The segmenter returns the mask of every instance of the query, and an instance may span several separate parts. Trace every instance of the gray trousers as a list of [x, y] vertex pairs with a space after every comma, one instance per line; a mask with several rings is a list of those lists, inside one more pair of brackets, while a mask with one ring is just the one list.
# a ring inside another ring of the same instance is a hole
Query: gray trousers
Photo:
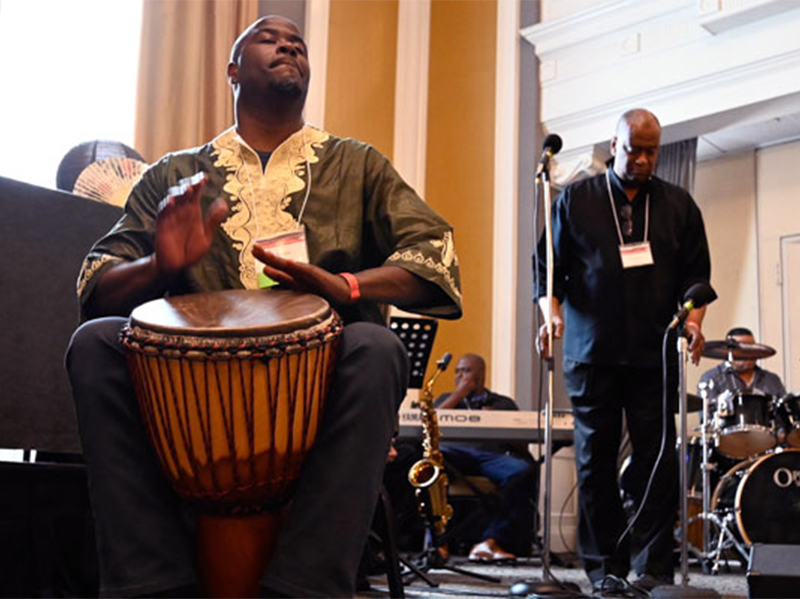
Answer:
[[[356, 572], [372, 520], [394, 426], [396, 412], [405, 394], [408, 376], [407, 353], [399, 339], [390, 330], [374, 324], [358, 323], [344, 327], [331, 390], [324, 411], [317, 439], [306, 460], [294, 496], [293, 507], [281, 531], [274, 555], [261, 580], [265, 586], [294, 597], [346, 597], [354, 595]], [[166, 481], [143, 426], [118, 334], [126, 319], [113, 317], [88, 321], [74, 333], [65, 359], [73, 390], [95, 524], [100, 570], [100, 596], [133, 596], [150, 594], [197, 583], [193, 518]]]

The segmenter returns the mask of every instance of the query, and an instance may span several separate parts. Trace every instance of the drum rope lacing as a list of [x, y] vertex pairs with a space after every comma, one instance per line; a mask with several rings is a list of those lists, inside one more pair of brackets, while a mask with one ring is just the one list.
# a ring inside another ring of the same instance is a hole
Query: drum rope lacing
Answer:
[[186, 336], [164, 333], [144, 332], [135, 325], [126, 324], [119, 335], [123, 342], [142, 348], [171, 351], [181, 355], [192, 353], [204, 354], [208, 357], [218, 354], [217, 359], [226, 359], [244, 354], [256, 357], [261, 357], [286, 353], [296, 353], [325, 343], [341, 332], [344, 323], [335, 315], [329, 324], [307, 334], [292, 333], [265, 337], [234, 337], [211, 341], [192, 337], [192, 341], [200, 342], [200, 345], [189, 346], [186, 342]]

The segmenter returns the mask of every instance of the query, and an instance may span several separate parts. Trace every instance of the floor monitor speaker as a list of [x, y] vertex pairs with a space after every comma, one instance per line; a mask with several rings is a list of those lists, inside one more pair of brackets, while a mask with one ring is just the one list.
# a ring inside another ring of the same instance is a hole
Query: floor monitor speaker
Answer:
[[800, 545], [767, 544], [755, 543], [751, 548], [747, 573], [748, 597], [753, 598], [792, 598], [800, 596]]

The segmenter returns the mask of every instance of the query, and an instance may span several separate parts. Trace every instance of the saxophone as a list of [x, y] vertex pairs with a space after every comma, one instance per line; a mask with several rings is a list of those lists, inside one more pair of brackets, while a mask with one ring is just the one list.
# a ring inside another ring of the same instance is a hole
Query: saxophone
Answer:
[[433, 384], [438, 376], [446, 369], [452, 356], [448, 351], [437, 363], [437, 370], [431, 377], [425, 386], [419, 403], [423, 436], [423, 458], [417, 461], [409, 470], [408, 477], [410, 484], [416, 488], [415, 494], [417, 499], [419, 512], [431, 526], [435, 535], [443, 535], [453, 514], [452, 506], [447, 503], [448, 477], [444, 470], [442, 453], [439, 448], [439, 432], [437, 416], [433, 403]]

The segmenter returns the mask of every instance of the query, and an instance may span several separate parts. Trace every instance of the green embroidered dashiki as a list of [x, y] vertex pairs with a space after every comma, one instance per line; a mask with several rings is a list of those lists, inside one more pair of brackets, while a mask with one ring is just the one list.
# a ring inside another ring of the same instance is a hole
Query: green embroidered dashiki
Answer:
[[[461, 314], [460, 279], [451, 226], [424, 203], [409, 185], [404, 182], [386, 158], [368, 144], [336, 137], [307, 125], [276, 148], [263, 170], [258, 154], [231, 128], [204, 146], [167, 155], [146, 171], [129, 196], [124, 214], [112, 230], [94, 245], [84, 262], [78, 281], [78, 295], [84, 307], [102, 271], [116, 261], [132, 261], [153, 253], [158, 204], [180, 180], [203, 170], [208, 175], [201, 202], [204, 212], [218, 196], [228, 200], [229, 216], [222, 224], [207, 255], [177, 279], [167, 293], [174, 294], [240, 288], [258, 288], [258, 271], [251, 252], [253, 241], [296, 229], [306, 194], [307, 200], [301, 223], [305, 226], [310, 262], [331, 272], [354, 272], [387, 264], [401, 267], [440, 287], [450, 300], [447, 304], [414, 310], [421, 313], [442, 318], [458, 318]], [[384, 322], [377, 304], [363, 301], [341, 312], [346, 321]]]

